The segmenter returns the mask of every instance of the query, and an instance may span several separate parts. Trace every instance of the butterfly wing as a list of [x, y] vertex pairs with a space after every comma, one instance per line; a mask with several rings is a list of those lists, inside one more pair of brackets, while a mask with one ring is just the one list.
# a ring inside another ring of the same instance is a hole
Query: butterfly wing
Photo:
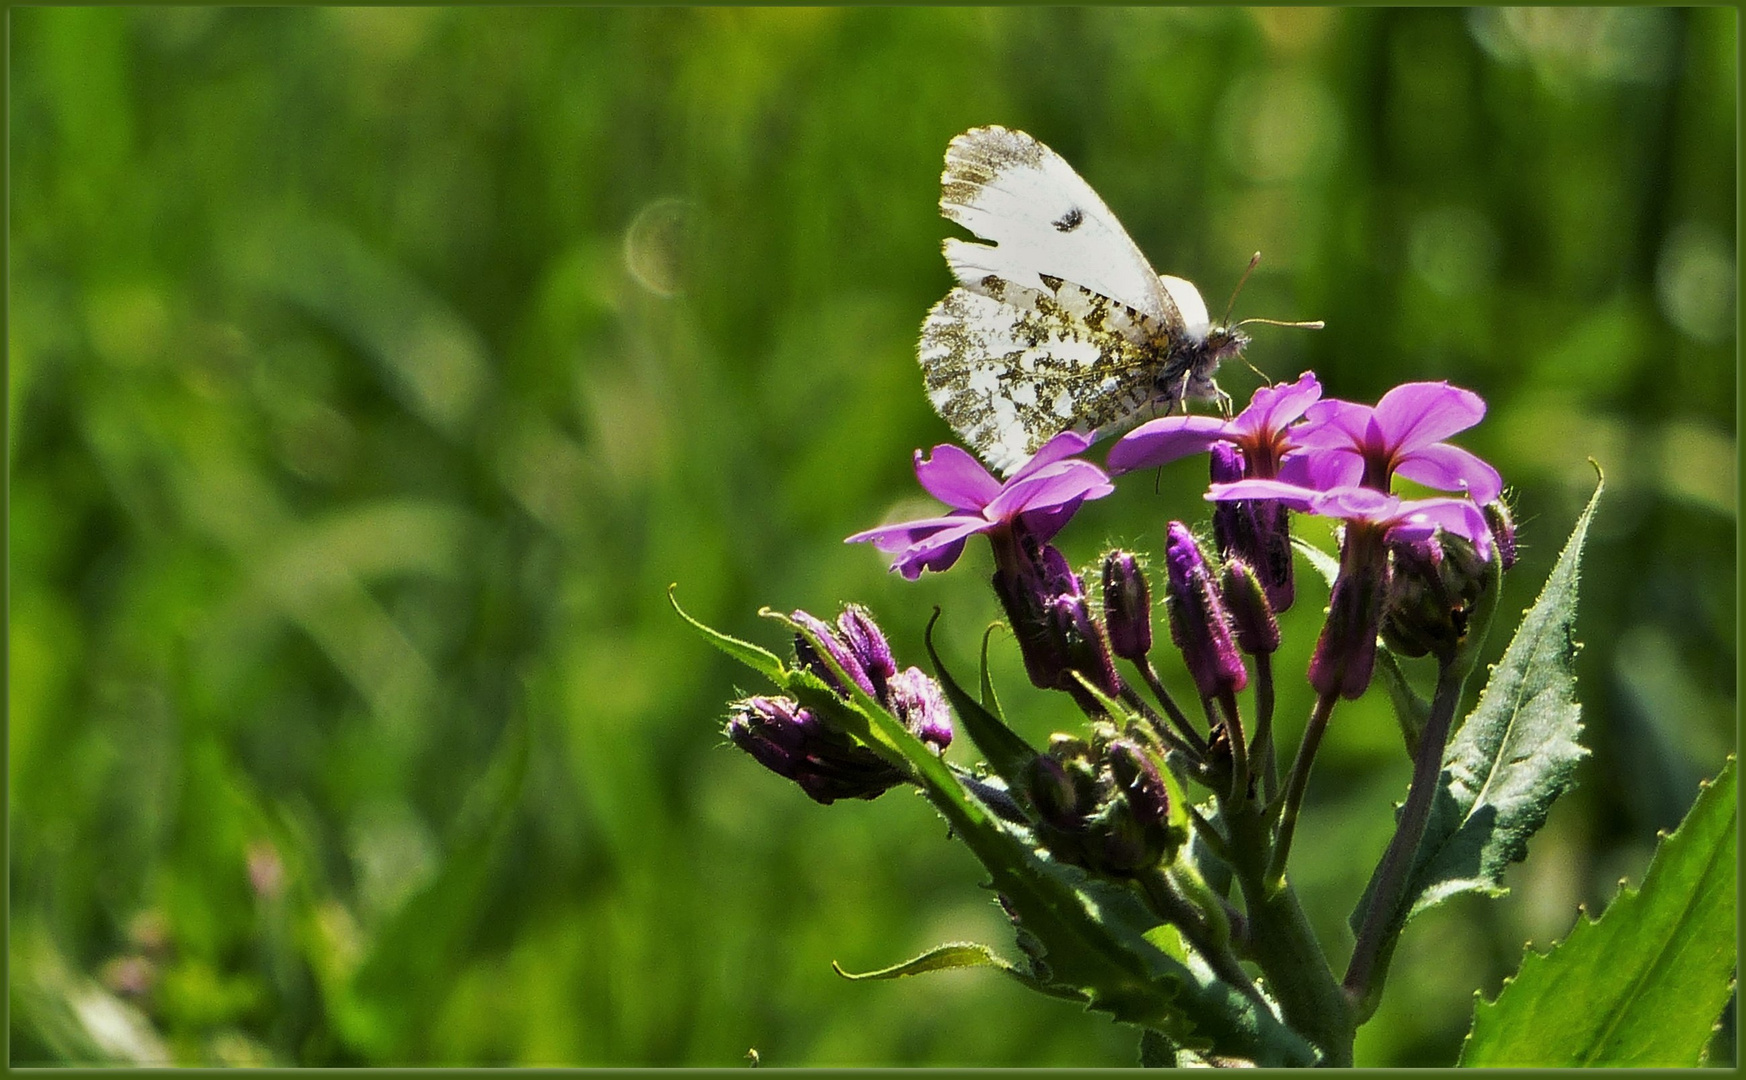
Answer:
[[1069, 428], [1086, 432], [1121, 423], [1156, 399], [1157, 375], [1168, 370], [1169, 356], [1158, 349], [1157, 324], [1146, 314], [1070, 283], [1047, 275], [1036, 290], [993, 277], [983, 282], [984, 292], [956, 287], [927, 314], [918, 351], [929, 399], [941, 416], [997, 473], [1010, 474], [1053, 436]]
[[1180, 326], [1180, 316], [1154, 270], [1101, 199], [1057, 153], [1024, 132], [994, 126], [971, 129], [953, 139], [947, 150], [940, 205], [943, 214], [990, 244], [947, 239], [944, 254], [959, 282], [973, 292], [986, 293], [985, 283], [990, 277], [1033, 290], [1043, 290], [1042, 274], [1060, 278], [1136, 311], [1165, 326]]

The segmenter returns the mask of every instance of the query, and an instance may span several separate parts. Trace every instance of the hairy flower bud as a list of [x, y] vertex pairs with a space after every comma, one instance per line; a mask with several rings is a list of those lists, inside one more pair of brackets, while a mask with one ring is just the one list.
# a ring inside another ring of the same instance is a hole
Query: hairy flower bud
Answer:
[[[876, 695], [875, 685], [857, 655], [832, 627], [803, 610], [795, 610], [789, 618], [807, 629], [849, 678], [871, 697]], [[830, 667], [820, 656], [805, 635], [797, 632], [794, 643], [797, 660], [810, 670], [841, 696], [848, 697], [848, 691]]]
[[1103, 567], [1103, 594], [1105, 619], [1111, 650], [1115, 655], [1131, 661], [1140, 661], [1149, 652], [1152, 644], [1151, 601], [1149, 585], [1136, 557], [1128, 552], [1116, 550], [1105, 555]]
[[1068, 691], [1088, 711], [1098, 706], [1073, 675], [1075, 671], [1108, 694], [1119, 693], [1120, 688], [1103, 631], [1090, 614], [1081, 582], [1059, 550], [1019, 535], [1008, 546], [998, 548], [994, 588], [1006, 612], [1033, 684], [1041, 688]]
[[1516, 530], [1512, 512], [1506, 503], [1501, 498], [1485, 504], [1481, 509], [1491, 530], [1492, 537], [1498, 548], [1502, 569], [1506, 571], [1513, 567], [1517, 559]]
[[1269, 654], [1277, 650], [1281, 640], [1279, 627], [1264, 590], [1251, 567], [1240, 558], [1232, 557], [1226, 563], [1223, 578], [1223, 598], [1230, 616], [1235, 638], [1240, 648], [1251, 655]]
[[1167, 609], [1172, 636], [1201, 695], [1211, 697], [1244, 688], [1248, 677], [1232, 637], [1229, 619], [1221, 597], [1192, 534], [1182, 522], [1169, 523], [1166, 550], [1167, 582]]
[[1480, 557], [1473, 544], [1460, 536], [1444, 533], [1427, 539], [1390, 545], [1392, 565], [1384, 602], [1382, 632], [1391, 649], [1407, 656], [1451, 656], [1466, 639], [1471, 611], [1490, 583], [1490, 565]]
[[837, 622], [841, 637], [866, 673], [873, 687], [872, 695], [877, 698], [882, 696], [885, 684], [898, 672], [887, 640], [867, 610], [858, 604], [848, 604], [840, 615]]
[[932, 745], [937, 751], [945, 749], [951, 743], [954, 733], [949, 710], [940, 686], [919, 668], [912, 666], [889, 679], [888, 707], [919, 739]]
[[772, 771], [795, 782], [810, 798], [827, 805], [839, 798], [872, 799], [902, 781], [901, 774], [882, 758], [825, 725], [814, 713], [788, 698], [759, 696], [732, 702], [724, 734], [735, 744]]

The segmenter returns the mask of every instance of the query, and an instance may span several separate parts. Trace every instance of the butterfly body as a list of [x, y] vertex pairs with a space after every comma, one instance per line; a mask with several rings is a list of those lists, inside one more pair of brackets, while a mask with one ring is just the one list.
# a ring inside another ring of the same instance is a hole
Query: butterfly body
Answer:
[[1197, 289], [1184, 279], [1157, 275], [1095, 192], [1055, 153], [1024, 132], [986, 126], [952, 139], [942, 180], [941, 213], [993, 244], [947, 239], [943, 252], [959, 283], [925, 318], [918, 352], [930, 400], [944, 419], [997, 471], [1008, 474], [1061, 430], [1109, 431], [1150, 410], [1168, 412], [1193, 399], [1225, 399], [1212, 377], [1220, 364], [1240, 353], [1248, 338], [1235, 328], [1214, 326]]

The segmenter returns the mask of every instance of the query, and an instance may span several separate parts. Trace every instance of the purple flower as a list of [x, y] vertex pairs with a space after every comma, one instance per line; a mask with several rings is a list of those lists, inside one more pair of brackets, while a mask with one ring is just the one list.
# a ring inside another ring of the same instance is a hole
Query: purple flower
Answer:
[[918, 738], [941, 751], [950, 744], [954, 733], [950, 713], [941, 687], [918, 667], [912, 666], [891, 677], [888, 707]]
[[1373, 408], [1337, 400], [1320, 401], [1308, 407], [1306, 422], [1293, 430], [1298, 444], [1310, 451], [1302, 456], [1306, 472], [1284, 478], [1324, 489], [1358, 484], [1386, 493], [1395, 473], [1439, 490], [1464, 491], [1480, 504], [1494, 501], [1501, 492], [1501, 478], [1494, 468], [1470, 452], [1439, 440], [1476, 425], [1486, 412], [1485, 402], [1477, 394], [1439, 382], [1406, 383], [1387, 392]]
[[1273, 499], [1296, 511], [1340, 519], [1381, 531], [1389, 542], [1408, 542], [1431, 537], [1439, 528], [1472, 542], [1482, 558], [1489, 558], [1492, 540], [1491, 528], [1482, 510], [1469, 499], [1443, 497], [1408, 500], [1367, 487], [1348, 484], [1321, 490], [1275, 480], [1244, 480], [1233, 483], [1212, 485], [1206, 497], [1210, 501]]
[[[833, 626], [800, 609], [789, 617], [812, 635], [852, 682], [903, 721], [916, 736], [941, 751], [952, 741], [953, 731], [949, 710], [940, 687], [918, 667], [898, 671], [886, 638], [865, 608], [849, 603]], [[796, 660], [825, 682], [835, 693], [847, 699], [850, 693], [803, 633], [794, 634]]]
[[1086, 499], [1100, 498], [1114, 491], [1106, 474], [1094, 464], [1071, 457], [1090, 445], [1090, 436], [1065, 431], [1045, 444], [1032, 458], [1002, 484], [966, 451], [946, 443], [935, 447], [931, 458], [924, 459], [919, 449], [915, 455], [916, 476], [923, 487], [951, 509], [942, 516], [883, 526], [852, 535], [845, 542], [870, 542], [882, 552], [896, 555], [891, 567], [913, 581], [924, 570], [945, 571], [957, 561], [969, 536], [1018, 529], [1042, 543], [1056, 535]]
[[1113, 475], [1148, 468], [1211, 449], [1217, 444], [1226, 443], [1241, 449], [1247, 477], [1271, 478], [1277, 475], [1283, 459], [1298, 446], [1293, 425], [1321, 396], [1321, 386], [1313, 373], [1304, 373], [1295, 383], [1259, 388], [1246, 408], [1231, 420], [1201, 416], [1170, 416], [1147, 422], [1117, 441], [1106, 461]]

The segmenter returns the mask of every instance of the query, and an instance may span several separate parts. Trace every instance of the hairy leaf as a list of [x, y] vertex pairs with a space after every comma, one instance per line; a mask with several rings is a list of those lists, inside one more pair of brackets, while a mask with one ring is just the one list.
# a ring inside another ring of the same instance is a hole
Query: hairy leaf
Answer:
[[975, 967], [993, 967], [1007, 974], [1031, 989], [1056, 996], [1083, 1001], [1083, 997], [1076, 993], [1055, 988], [1041, 982], [1028, 972], [1003, 960], [987, 946], [978, 943], [954, 942], [940, 945], [908, 961], [879, 970], [857, 974], [848, 972], [833, 961], [833, 969], [842, 977], [852, 981], [896, 979], [936, 971]]
[[1403, 920], [1463, 890], [1501, 895], [1504, 868], [1525, 856], [1528, 838], [1543, 824], [1554, 800], [1572, 784], [1576, 764], [1587, 751], [1576, 741], [1581, 733], [1580, 708], [1574, 696], [1575, 620], [1582, 546], [1604, 485], [1598, 485], [1540, 593], [1492, 674], [1477, 706], [1451, 741], [1444, 758], [1441, 789], [1437, 792], [1403, 900]]
[[1492, 1003], [1479, 1003], [1460, 1063], [1466, 1066], [1566, 1067], [1689, 1067], [1698, 1065], [1714, 1021], [1730, 998], [1735, 968], [1737, 814], [1735, 763], [1731, 760], [1714, 782], [1707, 783], [1679, 829], [1661, 843], [1638, 890], [1622, 889], [1598, 921], [1581, 915], [1567, 939], [1545, 955], [1528, 952], [1518, 973]]

